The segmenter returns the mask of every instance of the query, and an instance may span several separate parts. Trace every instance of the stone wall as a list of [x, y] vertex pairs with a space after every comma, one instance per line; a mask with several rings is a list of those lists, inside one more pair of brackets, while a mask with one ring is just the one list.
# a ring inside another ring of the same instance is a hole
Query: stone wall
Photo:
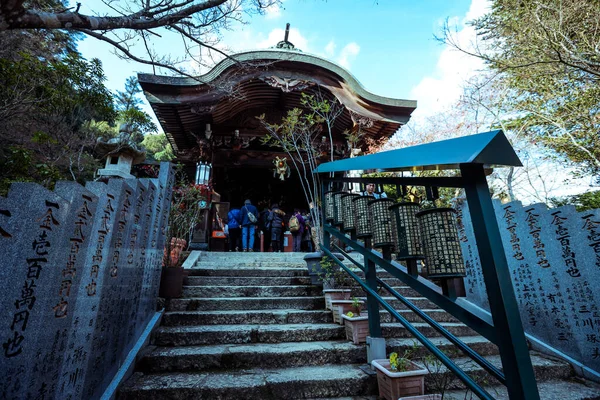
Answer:
[[[495, 202], [494, 207], [522, 321], [526, 332], [543, 343], [565, 354], [600, 375], [600, 235], [600, 210], [577, 212], [572, 205], [549, 210], [544, 203], [524, 207], [519, 201], [506, 204]], [[459, 235], [467, 270], [465, 283], [468, 300], [489, 311], [489, 305], [467, 203], [461, 200], [457, 203]]]
[[2, 345], [0, 399], [95, 399], [101, 396], [155, 312], [164, 243], [174, 176], [171, 164], [162, 162], [158, 179], [110, 180], [108, 184], [91, 181], [84, 186], [71, 182], [59, 182], [53, 192], [33, 183], [14, 183], [6, 198], [0, 198], [0, 299], [2, 306], [0, 317], [0, 338]]

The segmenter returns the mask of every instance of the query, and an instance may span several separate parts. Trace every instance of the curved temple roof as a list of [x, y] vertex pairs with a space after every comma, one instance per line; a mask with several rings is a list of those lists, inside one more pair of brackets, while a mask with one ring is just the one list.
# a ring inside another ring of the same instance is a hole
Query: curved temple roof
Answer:
[[458, 169], [461, 164], [483, 164], [490, 167], [499, 166], [523, 166], [502, 130], [496, 130], [483, 133], [425, 144], [363, 156], [325, 163], [315, 169], [314, 173], [343, 172], [357, 170], [376, 170], [384, 172], [392, 171], [437, 170]]
[[[231, 121], [245, 113], [256, 111], [256, 115], [275, 107], [299, 107], [299, 93], [305, 89], [318, 85], [337, 98], [347, 109], [335, 124], [340, 126], [339, 132], [351, 128], [360, 119], [368, 136], [375, 138], [391, 136], [399, 127], [407, 122], [416, 107], [416, 101], [390, 98], [376, 95], [366, 90], [354, 76], [340, 66], [319, 57], [292, 50], [270, 49], [240, 53], [223, 60], [207, 73], [196, 78], [160, 76], [148, 74], [139, 74], [138, 79], [163, 128], [176, 150], [195, 146], [195, 141], [187, 132], [202, 131], [204, 123], [212, 123], [216, 135], [220, 134], [218, 124], [223, 125], [223, 130], [231, 129]], [[237, 87], [237, 96], [232, 96], [232, 87]]]

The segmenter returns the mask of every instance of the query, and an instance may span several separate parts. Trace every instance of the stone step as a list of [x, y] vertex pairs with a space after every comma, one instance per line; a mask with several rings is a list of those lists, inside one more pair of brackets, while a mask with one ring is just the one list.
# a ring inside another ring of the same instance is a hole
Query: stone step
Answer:
[[322, 294], [322, 289], [316, 286], [304, 285], [296, 285], [292, 286], [201, 286], [184, 286], [182, 297], [226, 298], [245, 297], [291, 297], [314, 296], [318, 296]]
[[[573, 372], [571, 366], [567, 363], [561, 360], [541, 356], [535, 352], [531, 352], [531, 359], [537, 383], [571, 378]], [[425, 389], [426, 393], [432, 393], [439, 392], [440, 382], [445, 381], [446, 390], [459, 390], [466, 389], [465, 385], [442, 365], [438, 363], [425, 365], [422, 360], [417, 360], [418, 363], [426, 367], [431, 372], [425, 378]], [[452, 359], [458, 366], [466, 372], [477, 382], [481, 385], [487, 387], [494, 387], [500, 384], [488, 374], [477, 364], [469, 358]], [[501, 368], [501, 360], [499, 355], [494, 355], [485, 358], [490, 362], [497, 367]], [[542, 399], [562, 399], [565, 397], [539, 397]], [[489, 393], [496, 399], [495, 392]]]
[[[163, 326], [219, 325], [238, 324], [256, 324], [329, 323], [333, 321], [332, 314], [330, 310], [310, 310], [279, 309], [275, 310], [254, 310], [250, 312], [243, 310], [213, 311], [176, 311], [166, 312], [163, 317], [162, 322]], [[425, 309], [424, 311], [437, 322], [458, 322], [458, 320], [448, 313], [440, 309]], [[399, 310], [400, 314], [411, 322], [423, 322], [418, 316], [409, 310]], [[380, 311], [381, 322], [392, 322], [390, 314], [386, 311]]]
[[248, 369], [231, 372], [179, 373], [147, 374], [136, 372], [120, 391], [120, 399], [125, 400], [168, 400], [189, 398], [219, 400], [223, 399], [256, 400], [315, 398], [346, 397], [371, 395], [377, 391], [377, 383], [375, 378], [366, 374], [356, 365], [323, 365], [292, 368], [268, 369]]
[[218, 268], [214, 267], [208, 268], [202, 267], [204, 268], [195, 268], [185, 269], [189, 276], [206, 276], [229, 277], [301, 277], [308, 276], [308, 272], [306, 267], [302, 268], [294, 268], [288, 267], [275, 269], [273, 268], [260, 267], [254, 268], [245, 267], [237, 268]]
[[303, 268], [307, 270], [306, 262], [302, 261], [243, 261], [229, 260], [217, 261], [212, 260], [208, 261], [200, 261], [195, 263], [194, 268], [230, 268], [234, 269], [241, 268], [268, 268], [273, 269], [286, 268]]
[[[186, 285], [193, 286], [216, 286], [220, 285], [235, 286], [274, 286], [297, 285], [311, 285], [310, 277], [306, 276], [286, 277], [288, 276], [256, 276], [252, 277], [246, 276], [242, 277], [232, 276], [189, 276], [186, 281]], [[383, 280], [392, 287], [405, 287], [401, 281], [395, 278], [384, 278]], [[411, 296], [417, 296], [417, 292], [413, 290]]]
[[[288, 399], [371, 395], [377, 392], [375, 377], [366, 375], [357, 364], [328, 364], [317, 366], [307, 366], [286, 368], [248, 369], [223, 372], [192, 372], [148, 373], [136, 372], [133, 376], [120, 390], [120, 399], [168, 399], [191, 398], [224, 399]], [[532, 353], [532, 361], [537, 381], [544, 394], [545, 382], [555, 382], [561, 379], [570, 379], [572, 372], [570, 366], [564, 362], [551, 360]], [[493, 380], [477, 365], [463, 358], [454, 360], [472, 377], [489, 387]], [[425, 377], [426, 393], [439, 392], [436, 382], [442, 381], [448, 372], [443, 369], [437, 370], [432, 368], [432, 372]], [[541, 399], [568, 399], [577, 394], [567, 392], [572, 386], [563, 386], [564, 392], [550, 392]], [[447, 381], [447, 389], [459, 389], [464, 385], [457, 379]], [[497, 366], [501, 365], [500, 356], [488, 356], [488, 360]], [[590, 393], [595, 396], [593, 389], [588, 388]]]
[[[544, 382], [538, 382], [538, 390], [540, 395], [540, 399], [547, 400], [595, 400], [600, 399], [600, 385], [595, 383], [578, 378], [571, 378], [563, 380], [552, 380]], [[496, 400], [510, 400], [507, 392], [506, 387], [501, 385], [487, 388], [488, 392], [493, 395]], [[453, 390], [446, 393], [449, 398], [461, 399], [469, 398], [467, 392], [463, 390], [457, 391]]]
[[237, 286], [275, 286], [298, 285], [310, 285], [310, 279], [308, 276], [300, 277], [274, 277], [270, 276], [266, 277], [233, 277], [211, 276], [194, 276], [187, 278], [186, 285], [193, 286], [216, 286], [220, 285]]
[[[235, 297], [217, 298], [195, 297], [171, 299], [166, 301], [166, 311], [223, 310], [253, 310], [276, 309], [293, 309], [310, 310], [325, 309], [325, 301], [323, 296], [305, 296], [301, 297]], [[421, 309], [434, 309], [438, 307], [432, 302], [425, 298], [417, 297], [418, 298], [406, 297], [411, 303]], [[384, 298], [395, 310], [404, 310], [408, 308], [401, 302], [394, 298]]]
[[163, 315], [162, 324], [164, 326], [218, 325], [245, 324], [285, 324], [308, 323], [329, 323], [333, 322], [332, 313], [328, 310], [308, 310], [282, 309], [280, 310], [255, 310], [251, 312], [244, 310], [214, 311], [189, 311], [167, 312]]
[[[340, 340], [346, 339], [344, 326], [336, 324], [311, 324], [307, 324], [223, 325], [160, 327], [157, 331], [154, 338], [154, 344], [161, 346], [180, 346], [226, 344], [298, 342], [307, 341]], [[400, 323], [383, 323], [381, 327], [383, 336], [387, 338], [410, 338], [411, 334]], [[441, 323], [444, 327], [456, 336], [474, 336], [475, 332], [463, 324], [457, 323]], [[439, 333], [425, 323], [412, 324], [427, 337], [440, 337]]]
[[189, 311], [228, 310], [249, 310], [250, 313], [253, 310], [286, 309], [313, 310], [321, 310], [325, 309], [325, 301], [322, 295], [312, 297], [279, 297], [261, 298], [247, 297], [225, 298], [189, 298], [171, 299], [166, 302], [166, 311]]
[[[248, 365], [259, 365], [263, 368], [278, 368], [328, 364], [342, 364], [367, 363], [366, 345], [355, 345], [348, 341], [318, 341], [316, 342], [297, 342], [269, 344], [260, 343], [243, 345], [222, 345], [171, 347], [160, 347], [155, 349], [143, 359], [139, 366], [139, 370], [146, 372], [199, 371], [210, 370], [237, 369], [247, 368]], [[484, 356], [497, 354], [497, 347], [481, 337], [467, 337], [463, 339], [475, 350]], [[403, 354], [406, 349], [413, 348], [414, 341], [410, 339], [392, 339], [387, 342], [387, 353], [394, 351]], [[446, 352], [452, 352], [455, 348], [451, 343], [442, 338], [434, 338], [433, 342]], [[414, 358], [420, 358], [429, 353], [418, 341], [414, 353]]]
[[283, 253], [261, 252], [211, 252], [209, 253], [201, 254], [196, 261], [229, 261], [233, 260], [237, 262], [271, 261], [285, 261], [304, 262], [305, 253]]

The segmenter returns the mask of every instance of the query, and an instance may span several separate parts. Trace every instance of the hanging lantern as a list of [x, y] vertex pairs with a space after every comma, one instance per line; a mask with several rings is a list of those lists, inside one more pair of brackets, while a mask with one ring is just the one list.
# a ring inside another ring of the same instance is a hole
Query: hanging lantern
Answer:
[[333, 194], [334, 214], [334, 219], [333, 224], [339, 226], [343, 225], [343, 209], [342, 205], [341, 196], [345, 195], [347, 193], [343, 192], [337, 192]]
[[355, 224], [355, 218], [353, 210], [353, 200], [361, 195], [351, 193], [349, 194], [345, 194], [341, 196], [342, 205], [343, 213], [343, 227], [346, 232], [356, 229]]
[[444, 278], [465, 277], [465, 268], [456, 226], [456, 211], [451, 208], [438, 208], [422, 211], [416, 214], [420, 225], [427, 270], [429, 278]]
[[209, 163], [205, 162], [198, 162], [196, 165], [196, 177], [195, 181], [197, 185], [208, 185], [210, 178], [212, 167], [213, 166]]
[[393, 245], [391, 217], [389, 209], [394, 203], [392, 199], [377, 199], [368, 201], [369, 212], [372, 225], [373, 247], [389, 246]]
[[358, 196], [352, 200], [355, 222], [355, 226], [357, 238], [367, 238], [372, 236], [372, 225], [370, 219], [368, 205], [369, 200], [370, 201], [374, 199], [369, 196]]
[[420, 210], [418, 203], [408, 202], [395, 204], [389, 208], [392, 214], [392, 226], [397, 238], [395, 251], [398, 255], [397, 260], [416, 259], [424, 259], [421, 243], [421, 233], [418, 219], [416, 215]]
[[334, 191], [330, 191], [325, 193], [325, 216], [326, 222], [333, 222], [334, 218], [334, 206], [333, 197]]

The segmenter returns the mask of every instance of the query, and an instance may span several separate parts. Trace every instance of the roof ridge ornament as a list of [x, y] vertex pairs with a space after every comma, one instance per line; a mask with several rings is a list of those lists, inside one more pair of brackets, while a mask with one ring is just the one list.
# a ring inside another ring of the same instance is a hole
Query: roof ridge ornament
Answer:
[[301, 51], [300, 49], [296, 49], [294, 45], [288, 40], [289, 36], [290, 27], [290, 23], [286, 23], [286, 27], [284, 39], [283, 41], [278, 42], [275, 48], [281, 49], [292, 50]]

